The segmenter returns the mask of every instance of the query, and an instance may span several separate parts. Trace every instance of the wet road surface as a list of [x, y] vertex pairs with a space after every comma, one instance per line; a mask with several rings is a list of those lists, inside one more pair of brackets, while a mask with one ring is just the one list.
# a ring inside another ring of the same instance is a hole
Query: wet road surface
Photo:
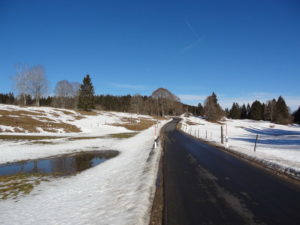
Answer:
[[166, 125], [164, 130], [165, 134], [165, 140], [164, 142], [165, 152], [163, 164], [164, 184], [164, 207], [163, 224], [168, 225], [238, 225], [249, 224], [292, 225], [300, 225], [300, 190], [299, 186], [289, 182], [262, 169], [254, 166], [247, 162], [201, 142], [175, 129], [177, 122], [176, 120]]

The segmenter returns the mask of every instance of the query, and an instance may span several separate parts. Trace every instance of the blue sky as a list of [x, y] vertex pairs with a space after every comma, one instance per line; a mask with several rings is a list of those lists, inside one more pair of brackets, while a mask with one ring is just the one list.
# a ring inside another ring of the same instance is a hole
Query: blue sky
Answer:
[[101, 1], [30, 1], [0, 0], [0, 92], [12, 91], [12, 77], [15, 73], [15, 63], [26, 63], [30, 65], [43, 64], [51, 86], [49, 95], [53, 92], [56, 82], [63, 79], [81, 82], [85, 74], [90, 74], [97, 94], [111, 94], [118, 95], [139, 93], [147, 96], [155, 89], [159, 87], [167, 88], [180, 97], [182, 102], [193, 104], [200, 102], [213, 91], [217, 93], [220, 103], [224, 106], [231, 106], [233, 101], [248, 102], [258, 99], [263, 101], [283, 95], [293, 110], [300, 105], [300, 0], [255, 0], [247, 1], [233, 0], [161, 1], [117, 1], [113, 0]]

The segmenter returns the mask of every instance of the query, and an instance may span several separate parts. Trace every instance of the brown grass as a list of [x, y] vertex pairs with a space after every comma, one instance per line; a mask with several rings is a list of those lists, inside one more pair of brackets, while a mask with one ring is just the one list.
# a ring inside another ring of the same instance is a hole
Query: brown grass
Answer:
[[166, 117], [158, 116], [151, 116], [156, 120], [166, 120], [167, 118]]
[[[26, 111], [22, 110], [16, 111], [12, 111], [12, 112], [4, 110], [0, 110], [0, 115], [2, 115], [0, 118], [0, 124], [3, 125], [7, 126], [16, 127], [13, 132], [24, 132], [24, 130], [34, 133], [38, 133], [37, 127], [39, 127], [46, 131], [51, 132], [57, 132], [56, 129], [62, 129], [66, 132], [80, 132], [81, 130], [77, 127], [76, 126], [61, 122], [58, 123], [44, 116], [44, 114], [33, 112]], [[37, 116], [42, 119], [47, 121], [48, 122], [43, 122], [32, 118], [32, 116]], [[2, 130], [2, 132], [11, 132], [13, 131], [7, 130]], [[58, 113], [57, 116], [59, 116]]]
[[122, 121], [127, 123], [122, 124], [118, 123], [110, 124], [116, 126], [125, 127], [127, 129], [135, 131], [139, 131], [147, 129], [152, 126], [157, 122], [149, 119], [141, 118], [138, 120], [132, 119], [131, 121], [131, 118], [123, 118]]
[[20, 196], [28, 194], [33, 190], [34, 186], [38, 185], [41, 181], [47, 181], [47, 177], [41, 174], [34, 174], [30, 175], [26, 174], [15, 174], [17, 175], [1, 176], [0, 177], [0, 200], [2, 199], [3, 200], [11, 198], [15, 199]]
[[79, 120], [84, 119], [82, 118], [86, 118], [83, 116], [74, 116], [74, 119]]
[[62, 112], [66, 115], [76, 115], [72, 112], [60, 109], [56, 109], [56, 111], [58, 111]]
[[125, 138], [130, 138], [136, 135], [138, 132], [134, 132], [130, 133], [122, 133], [110, 134], [109, 137], [116, 138], [124, 139]]
[[76, 110], [76, 112], [81, 114], [82, 115], [87, 115], [92, 116], [99, 115], [99, 113], [95, 111], [86, 111]]
[[191, 125], [202, 125], [202, 124], [189, 121], [188, 119], [186, 122], [186, 124]]
[[33, 135], [35, 136], [29, 135], [0, 135], [0, 139], [5, 140], [38, 140], [51, 139], [55, 139], [64, 138], [66, 137], [60, 136], [37, 136]]
[[[0, 124], [2, 125], [15, 127], [19, 127], [29, 132], [36, 133], [38, 133], [37, 127], [39, 127], [46, 131], [55, 133], [57, 128], [58, 129], [62, 129], [66, 132], [80, 132], [81, 130], [77, 127], [76, 126], [61, 122], [58, 123], [54, 122], [44, 122], [34, 119], [29, 116], [13, 117], [6, 116], [2, 116], [1, 118], [0, 116]], [[19, 129], [15, 129], [16, 133], [18, 131], [22, 131]]]
[[90, 136], [86, 137], [72, 137], [67, 139], [71, 141], [79, 140], [83, 140], [96, 139], [104, 138], [104, 136]]
[[14, 116], [29, 115], [39, 116], [43, 116], [44, 114], [36, 112], [27, 111], [23, 110], [14, 111], [0, 110], [0, 115], [5, 116]]

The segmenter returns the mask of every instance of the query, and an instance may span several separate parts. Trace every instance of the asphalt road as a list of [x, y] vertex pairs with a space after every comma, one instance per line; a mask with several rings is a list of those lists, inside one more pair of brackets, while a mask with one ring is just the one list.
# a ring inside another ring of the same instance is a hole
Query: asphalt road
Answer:
[[300, 224], [300, 189], [298, 185], [289, 182], [285, 180], [234, 156], [203, 143], [175, 129], [177, 121], [173, 121], [165, 126], [165, 152], [163, 164], [164, 184], [164, 203], [163, 224], [168, 225], [233, 225], [254, 224], [287, 225]]

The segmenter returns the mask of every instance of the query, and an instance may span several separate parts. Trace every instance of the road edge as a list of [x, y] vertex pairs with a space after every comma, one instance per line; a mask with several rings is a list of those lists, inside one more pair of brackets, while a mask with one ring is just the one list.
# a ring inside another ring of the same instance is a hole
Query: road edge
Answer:
[[162, 127], [160, 134], [161, 150], [161, 154], [159, 162], [159, 166], [157, 174], [156, 184], [156, 188], [153, 202], [151, 212], [150, 218], [149, 225], [161, 225], [163, 224], [164, 210], [164, 179], [163, 172], [164, 168], [163, 164], [164, 162], [165, 144], [165, 127], [167, 123]]
[[229, 148], [226, 148], [217, 143], [208, 141], [204, 139], [193, 136], [183, 131], [178, 127], [177, 126], [177, 130], [197, 140], [210, 146], [212, 146], [220, 150], [247, 162], [252, 164], [253, 165], [271, 173], [278, 176], [288, 180], [293, 183], [300, 185], [300, 172], [288, 167], [284, 167], [278, 164], [261, 159], [256, 158]]

